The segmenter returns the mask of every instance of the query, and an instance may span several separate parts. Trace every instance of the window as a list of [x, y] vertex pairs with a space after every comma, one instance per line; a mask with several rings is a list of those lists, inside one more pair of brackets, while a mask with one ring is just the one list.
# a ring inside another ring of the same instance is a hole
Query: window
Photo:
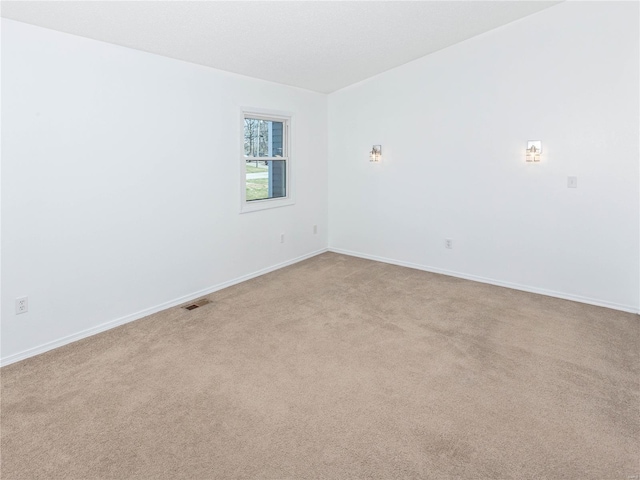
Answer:
[[243, 133], [242, 172], [242, 211], [250, 211], [291, 204], [290, 183], [289, 130], [290, 117], [257, 113], [243, 112]]

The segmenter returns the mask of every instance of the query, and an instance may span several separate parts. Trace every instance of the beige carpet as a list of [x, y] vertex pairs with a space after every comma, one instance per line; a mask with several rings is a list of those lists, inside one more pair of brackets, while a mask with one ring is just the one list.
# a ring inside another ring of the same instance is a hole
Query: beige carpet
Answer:
[[628, 479], [640, 474], [639, 316], [329, 253], [208, 296], [213, 303], [190, 312], [177, 307], [2, 369], [2, 479], [306, 479], [416, 478], [435, 479]]

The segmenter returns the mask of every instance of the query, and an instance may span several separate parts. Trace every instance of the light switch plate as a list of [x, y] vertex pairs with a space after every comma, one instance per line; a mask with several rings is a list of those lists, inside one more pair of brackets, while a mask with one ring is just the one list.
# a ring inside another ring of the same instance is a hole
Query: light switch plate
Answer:
[[577, 188], [578, 184], [577, 182], [578, 182], [577, 176], [569, 176], [567, 179], [567, 187], [570, 188]]

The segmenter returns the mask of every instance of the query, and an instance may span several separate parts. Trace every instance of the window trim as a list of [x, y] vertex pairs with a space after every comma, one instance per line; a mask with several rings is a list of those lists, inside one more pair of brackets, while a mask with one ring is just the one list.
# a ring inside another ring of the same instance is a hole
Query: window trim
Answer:
[[[292, 159], [293, 155], [293, 113], [278, 111], [247, 107], [242, 107], [240, 113], [240, 127], [239, 131], [240, 143], [240, 214], [287, 206], [295, 204], [294, 197], [294, 171]], [[282, 157], [258, 157], [262, 160], [279, 160], [286, 159], [286, 191], [287, 195], [283, 197], [246, 201], [246, 158], [244, 152], [244, 138], [245, 118], [256, 118], [280, 122], [284, 122], [285, 129], [284, 136], [284, 148], [287, 155]]]

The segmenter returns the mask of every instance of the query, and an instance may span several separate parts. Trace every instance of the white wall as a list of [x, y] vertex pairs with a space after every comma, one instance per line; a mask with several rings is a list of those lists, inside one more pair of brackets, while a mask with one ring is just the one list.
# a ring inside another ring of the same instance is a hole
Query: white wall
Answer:
[[[2, 19], [2, 364], [8, 363], [132, 319], [327, 248], [633, 311], [640, 309], [638, 23], [638, 3], [566, 2], [328, 96], [317, 94]], [[239, 108], [245, 106], [295, 112], [296, 205], [239, 215]], [[529, 140], [542, 140], [545, 152], [541, 165], [525, 164], [523, 150]], [[383, 144], [383, 163], [369, 164], [367, 153], [373, 143]], [[14, 315], [15, 297], [29, 295], [29, 314]], [[579, 189], [566, 189], [566, 176], [578, 175]], [[453, 238], [454, 249], [444, 249], [444, 238]], [[286, 232], [286, 244], [279, 244], [279, 233]]]
[[[329, 245], [331, 249], [633, 311], [639, 310], [639, 64], [638, 2], [566, 2], [329, 95]], [[527, 140], [543, 140], [544, 157], [541, 164], [525, 164], [523, 155]], [[382, 144], [383, 162], [371, 165], [366, 154], [372, 144]], [[578, 189], [567, 189], [568, 175], [578, 176]], [[453, 238], [454, 249], [444, 249], [444, 238]]]
[[[221, 72], [212, 69], [3, 19], [2, 26], [2, 355], [4, 364], [127, 320], [242, 277], [321, 250], [327, 246], [327, 101], [324, 95]], [[296, 205], [239, 215], [240, 106], [293, 112]], [[15, 316], [15, 297], [29, 295], [29, 313]], [[286, 233], [286, 242], [280, 245], [280, 232]], [[313, 225], [318, 224], [319, 234], [313, 235]]]

